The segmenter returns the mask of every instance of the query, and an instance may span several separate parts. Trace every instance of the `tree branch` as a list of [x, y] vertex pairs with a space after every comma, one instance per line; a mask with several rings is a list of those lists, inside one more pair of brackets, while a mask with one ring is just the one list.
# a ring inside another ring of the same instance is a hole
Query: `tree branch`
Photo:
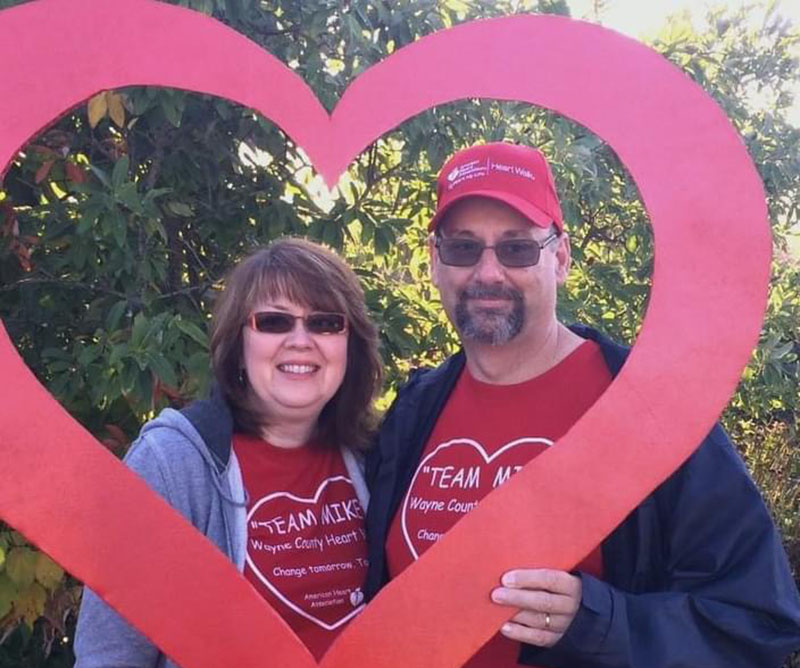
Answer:
[[0, 286], [0, 292], [10, 292], [25, 285], [51, 285], [68, 289], [79, 289], [118, 297], [122, 299], [128, 299], [128, 295], [119, 291], [104, 287], [81, 282], [55, 278], [23, 278], [23, 279], [6, 285]]

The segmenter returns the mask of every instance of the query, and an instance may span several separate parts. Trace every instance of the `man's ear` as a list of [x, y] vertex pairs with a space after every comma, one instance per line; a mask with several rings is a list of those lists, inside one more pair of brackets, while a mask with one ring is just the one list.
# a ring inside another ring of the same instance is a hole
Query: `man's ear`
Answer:
[[571, 250], [569, 237], [567, 233], [563, 232], [556, 241], [557, 245], [555, 250], [556, 260], [556, 278], [559, 285], [565, 284], [571, 264]]

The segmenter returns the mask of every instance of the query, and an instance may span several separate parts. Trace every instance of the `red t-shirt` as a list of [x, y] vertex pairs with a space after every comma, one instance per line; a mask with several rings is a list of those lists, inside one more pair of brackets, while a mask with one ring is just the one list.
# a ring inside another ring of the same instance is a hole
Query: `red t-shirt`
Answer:
[[[495, 385], [477, 381], [466, 368], [461, 375], [430, 436], [407, 493], [391, 525], [387, 541], [387, 559], [390, 576], [395, 577], [420, 555], [487, 494], [560, 438], [596, 400], [612, 381], [598, 344], [587, 340], [556, 366], [539, 376], [519, 384]], [[497, 634], [466, 665], [470, 668], [516, 666], [520, 645]], [[601, 578], [603, 573], [602, 555], [599, 546], [578, 568]], [[487, 535], [487, 550], [491, 550], [491, 537]]]
[[282, 616], [319, 660], [340, 631], [364, 606], [361, 588], [366, 572], [367, 560], [363, 511], [338, 449], [314, 444], [294, 449], [277, 448], [258, 438], [237, 434], [233, 442], [249, 497], [247, 509], [247, 548], [244, 575], [259, 592]]

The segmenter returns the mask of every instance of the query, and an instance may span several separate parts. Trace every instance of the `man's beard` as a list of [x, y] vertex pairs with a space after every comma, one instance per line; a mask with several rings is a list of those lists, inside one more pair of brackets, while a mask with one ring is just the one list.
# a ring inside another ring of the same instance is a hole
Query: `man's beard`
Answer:
[[[477, 283], [465, 288], [459, 296], [455, 312], [456, 326], [461, 335], [462, 339], [496, 346], [505, 344], [515, 337], [521, 331], [525, 317], [523, 298], [521, 292], [508, 286], [493, 286]], [[507, 299], [513, 303], [510, 311], [505, 308], [482, 308], [470, 310], [467, 301], [471, 299]]]

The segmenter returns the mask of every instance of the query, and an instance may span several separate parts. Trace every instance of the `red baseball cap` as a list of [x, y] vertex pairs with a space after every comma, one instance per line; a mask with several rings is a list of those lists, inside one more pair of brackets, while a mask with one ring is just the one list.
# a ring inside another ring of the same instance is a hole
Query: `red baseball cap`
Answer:
[[498, 200], [514, 208], [536, 225], [546, 228], [554, 224], [559, 232], [563, 231], [563, 217], [550, 168], [541, 151], [530, 147], [499, 142], [470, 147], [454, 154], [443, 167], [437, 179], [437, 210], [429, 225], [429, 232], [435, 228], [445, 213], [454, 203], [467, 197], [478, 196]]

